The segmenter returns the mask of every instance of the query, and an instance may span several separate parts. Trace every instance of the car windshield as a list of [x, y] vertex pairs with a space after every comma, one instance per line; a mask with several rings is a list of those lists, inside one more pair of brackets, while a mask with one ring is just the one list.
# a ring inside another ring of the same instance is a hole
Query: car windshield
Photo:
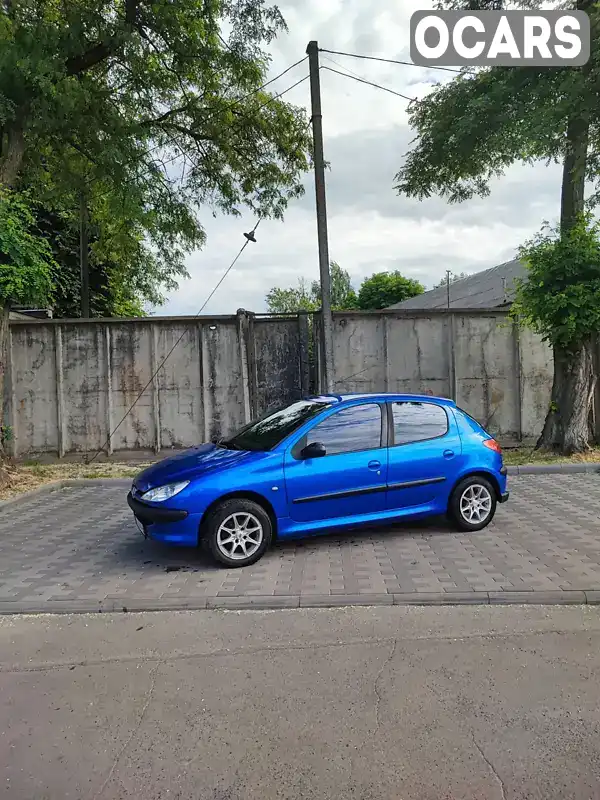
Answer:
[[331, 405], [331, 402], [320, 400], [301, 400], [277, 409], [266, 412], [261, 418], [252, 422], [243, 428], [230, 438], [222, 440], [219, 444], [230, 449], [258, 451], [266, 451], [270, 450], [301, 425]]

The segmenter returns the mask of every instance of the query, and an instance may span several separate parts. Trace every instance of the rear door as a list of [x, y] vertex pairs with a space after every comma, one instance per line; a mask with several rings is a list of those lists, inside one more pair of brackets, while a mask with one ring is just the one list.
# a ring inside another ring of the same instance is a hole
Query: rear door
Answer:
[[434, 502], [439, 494], [448, 490], [448, 483], [461, 458], [462, 445], [454, 416], [450, 408], [430, 402], [402, 402], [391, 401], [388, 405], [391, 425], [388, 464], [388, 490], [386, 499], [387, 509], [400, 509], [425, 505]]
[[[340, 517], [348, 517], [385, 510], [387, 466], [387, 450], [385, 443], [387, 424], [385, 404], [372, 402], [345, 407], [336, 411], [317, 424], [286, 453], [284, 465], [289, 514], [293, 520], [307, 522]], [[300, 452], [305, 445], [318, 442], [323, 443], [327, 455], [317, 458], [302, 459]]]

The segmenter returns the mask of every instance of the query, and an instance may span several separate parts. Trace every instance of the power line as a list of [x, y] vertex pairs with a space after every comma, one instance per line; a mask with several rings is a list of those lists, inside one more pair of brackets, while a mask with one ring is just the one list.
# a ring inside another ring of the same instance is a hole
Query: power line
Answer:
[[[108, 446], [115, 433], [123, 423], [149, 387], [174, 351], [188, 332], [184, 330], [175, 342], [131, 405], [127, 410], [119, 422], [109, 434], [104, 444], [87, 463], [91, 464]], [[249, 234], [245, 234], [246, 240], [233, 260], [227, 268], [204, 302], [199, 310], [194, 316], [194, 318], [199, 317], [206, 306], [235, 265], [250, 242], [255, 240], [253, 235], [262, 220], [259, 219], [252, 230]]]
[[[345, 52], [329, 50], [324, 48], [318, 48], [322, 52], [365, 60], [402, 65], [407, 66], [418, 67], [420, 66], [411, 62], [381, 57], [377, 57]], [[462, 70], [448, 67], [438, 66], [430, 66], [425, 69], [436, 69], [461, 74]]]
[[[253, 90], [241, 98], [231, 101], [224, 106], [209, 113], [203, 121], [207, 122], [218, 113], [235, 108], [238, 105], [244, 102], [270, 85], [307, 60], [307, 56], [305, 56], [289, 66], [277, 75], [270, 79], [259, 87]], [[162, 143], [156, 145], [137, 156], [129, 162], [129, 165], [133, 165], [163, 146]], [[287, 89], [271, 98], [264, 104], [260, 106], [258, 110], [262, 109], [267, 105], [285, 94], [308, 78], [307, 76], [291, 86]], [[104, 176], [98, 176], [87, 183], [94, 183]], [[231, 88], [230, 84], [225, 91], [227, 92]], [[174, 140], [171, 139], [168, 144]]]
[[368, 80], [325, 66], [321, 69], [327, 70], [342, 76], [346, 77], [364, 84], [372, 86], [397, 96], [411, 102], [420, 102], [419, 100], [408, 96]]
[[[264, 103], [259, 106], [255, 111], [259, 111], [277, 100], [308, 79], [308, 74], [287, 88], [277, 94], [272, 96]], [[158, 149], [161, 145], [157, 145], [130, 162], [130, 166], [140, 161], [143, 157], [151, 154], [154, 150]], [[183, 157], [181, 151], [170, 158], [161, 162], [163, 167]], [[296, 66], [302, 63], [307, 58], [304, 58], [289, 67], [282, 73], [272, 79], [269, 83], [274, 81], [281, 77], [291, 69]], [[111, 188], [99, 195], [99, 200], [112, 193], [115, 189]], [[183, 149], [176, 138], [172, 137], [167, 144], [175, 143], [180, 146], [181, 150]], [[235, 102], [239, 103], [261, 90], [262, 88]], [[241, 113], [238, 115], [249, 121], [252, 119], [246, 114]], [[100, 176], [87, 183], [94, 183], [101, 178]], [[235, 103], [229, 107], [233, 108]]]

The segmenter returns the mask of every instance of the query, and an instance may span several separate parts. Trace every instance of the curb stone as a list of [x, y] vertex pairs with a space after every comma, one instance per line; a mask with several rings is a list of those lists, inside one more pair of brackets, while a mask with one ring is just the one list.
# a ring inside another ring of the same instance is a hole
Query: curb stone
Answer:
[[600, 474], [600, 463], [584, 462], [579, 463], [547, 464], [533, 464], [518, 466], [507, 466], [508, 475], [526, 475], [549, 474]]
[[[81, 478], [77, 479], [65, 479], [50, 482], [5, 500], [0, 501], [0, 510], [10, 507], [28, 499], [43, 495], [66, 488], [74, 488], [94, 486], [121, 486], [125, 488], [130, 487], [132, 478]], [[600, 463], [589, 463], [584, 462], [573, 464], [562, 464], [507, 466], [508, 476], [523, 475], [557, 474], [600, 474]]]
[[170, 599], [90, 600], [0, 601], [0, 616], [15, 615], [110, 613], [199, 610], [276, 610], [305, 608], [332, 608], [366, 606], [423, 606], [492, 605], [600, 605], [600, 590], [573, 590], [533, 591], [513, 591], [422, 593], [343, 595], [238, 596]]

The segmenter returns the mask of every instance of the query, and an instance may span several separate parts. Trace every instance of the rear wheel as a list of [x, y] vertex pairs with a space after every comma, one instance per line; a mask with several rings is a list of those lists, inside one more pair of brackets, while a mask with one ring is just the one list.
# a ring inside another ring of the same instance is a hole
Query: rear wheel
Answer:
[[493, 486], [486, 478], [479, 476], [471, 476], [461, 481], [455, 488], [451, 496], [449, 504], [449, 513], [451, 518], [461, 530], [476, 531], [485, 528], [492, 520], [495, 514], [497, 502], [496, 492]]
[[230, 567], [240, 567], [249, 565], [259, 560], [271, 544], [273, 533], [271, 519], [263, 507], [250, 500], [233, 498], [222, 503], [212, 512], [206, 523], [204, 534], [204, 541], [212, 555], [217, 561]]

